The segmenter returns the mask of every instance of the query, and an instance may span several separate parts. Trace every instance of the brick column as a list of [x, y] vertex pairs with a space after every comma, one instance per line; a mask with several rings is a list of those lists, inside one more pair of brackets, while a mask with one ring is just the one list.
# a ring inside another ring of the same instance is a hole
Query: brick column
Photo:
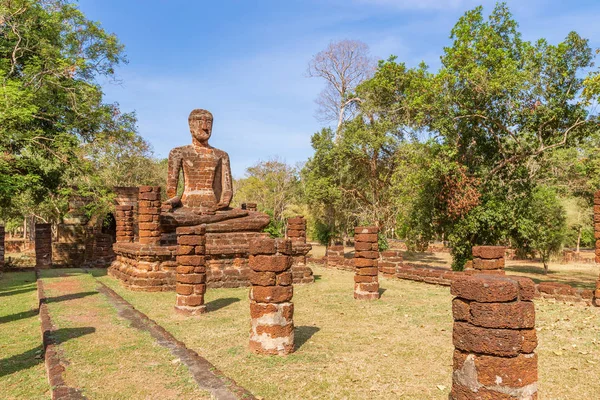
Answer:
[[537, 355], [533, 352], [537, 346], [537, 340], [535, 328], [535, 309], [532, 301], [535, 293], [535, 286], [531, 279], [478, 274], [473, 276], [462, 276], [451, 283], [451, 292], [455, 297], [452, 306], [454, 320], [453, 339], [455, 347], [453, 365], [453, 383], [450, 398], [456, 400], [487, 399], [537, 399]]
[[175, 308], [177, 312], [187, 315], [197, 315], [206, 312], [206, 306], [204, 303], [204, 295], [206, 291], [206, 263], [205, 259], [206, 237], [206, 225], [200, 225], [192, 227], [181, 227], [176, 229], [177, 239], [176, 298], [176, 304]]
[[116, 242], [134, 242], [134, 206], [130, 205], [117, 205], [115, 213], [116, 227]]
[[354, 298], [361, 300], [379, 299], [378, 266], [378, 260], [379, 256], [378, 247], [378, 227], [357, 227], [355, 230], [355, 248], [354, 261], [355, 273]]
[[328, 267], [332, 267], [336, 268], [339, 267], [343, 267], [344, 263], [344, 245], [332, 245], [327, 248], [326, 261]]
[[256, 212], [257, 210], [257, 203], [246, 203], [246, 208], [249, 212], [250, 211]]
[[5, 228], [4, 226], [0, 226], [0, 270], [1, 272], [4, 268], [5, 262]]
[[139, 229], [139, 242], [143, 244], [159, 244], [161, 236], [159, 219], [161, 208], [161, 191], [159, 186], [139, 186], [138, 206], [139, 213], [138, 217]]
[[504, 257], [506, 248], [503, 246], [474, 246], [472, 249], [473, 260], [470, 264], [470, 268], [466, 268], [467, 271], [473, 269], [475, 273], [482, 273], [489, 274], [504, 275], [505, 258]]
[[35, 223], [35, 242], [36, 264], [36, 268], [46, 269], [51, 268], [52, 264], [52, 241], [51, 224], [39, 224]]
[[291, 262], [292, 242], [288, 239], [279, 239], [261, 238], [250, 241], [249, 265], [251, 269], [249, 279], [252, 285], [250, 292], [250, 304], [251, 326], [249, 346], [252, 351], [261, 354], [269, 354], [284, 355], [294, 352], [294, 346], [293, 303], [291, 301], [293, 295], [292, 274], [290, 270]]
[[287, 237], [293, 242], [297, 242], [306, 243], [306, 219], [302, 216], [295, 216], [297, 217], [287, 218]]
[[384, 277], [388, 278], [392, 278], [396, 276], [397, 272], [401, 268], [403, 260], [402, 255], [402, 251], [398, 250], [388, 250], [380, 252], [380, 258], [378, 264], [378, 270]]
[[[600, 265], [600, 190], [595, 193], [594, 198], [594, 234], [596, 242], [595, 243], [595, 261], [597, 265]], [[596, 283], [596, 287], [594, 299], [594, 305], [600, 307], [600, 274]]]

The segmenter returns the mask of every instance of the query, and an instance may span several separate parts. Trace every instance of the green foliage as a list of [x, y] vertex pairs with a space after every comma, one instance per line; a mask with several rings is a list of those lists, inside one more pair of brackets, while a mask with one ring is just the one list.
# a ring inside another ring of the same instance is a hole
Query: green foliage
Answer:
[[318, 219], [315, 223], [314, 228], [315, 239], [323, 246], [329, 246], [331, 240], [334, 236], [330, 226], [321, 222]]
[[267, 213], [271, 217], [268, 225], [264, 228], [263, 232], [265, 232], [269, 234], [271, 238], [279, 238], [284, 237], [285, 233], [285, 226], [284, 222], [273, 217], [273, 212], [270, 210], [264, 210], [263, 212]]
[[556, 194], [555, 190], [546, 187], [540, 186], [533, 191], [525, 211], [527, 218], [523, 218], [517, 228], [519, 237], [520, 247], [528, 250], [531, 252], [536, 251], [544, 265], [545, 273], [548, 269], [548, 262], [552, 254], [558, 253], [562, 246], [567, 227], [565, 212]]
[[378, 250], [380, 251], [384, 251], [389, 249], [390, 248], [389, 243], [384, 233], [380, 231], [378, 233]]
[[259, 210], [268, 213], [272, 218], [271, 224], [273, 224], [272, 230], [278, 234], [282, 233], [286, 218], [296, 215], [295, 211], [299, 195], [299, 181], [297, 169], [276, 158], [266, 161], [261, 161], [246, 169], [246, 177], [234, 181], [234, 196], [232, 204], [237, 205], [247, 202], [256, 202]]
[[[65, 211], [66, 196], [75, 193], [92, 196], [99, 210], [111, 203], [108, 186], [131, 172], [127, 161], [121, 163], [117, 156], [107, 163], [107, 149], [125, 156], [131, 148], [139, 147], [141, 140], [135, 133], [135, 115], [121, 113], [117, 104], [107, 104], [102, 102], [102, 90], [96, 81], [97, 77], [113, 78], [116, 65], [126, 62], [122, 45], [115, 36], [104, 31], [98, 23], [89, 20], [70, 2], [62, 0], [17, 0], [0, 2], [1, 25], [0, 30], [0, 141], [0, 218], [8, 220], [31, 214], [45, 221], [59, 221]], [[118, 173], [117, 168], [123, 168], [123, 173]], [[143, 157], [149, 159], [147, 150]]]

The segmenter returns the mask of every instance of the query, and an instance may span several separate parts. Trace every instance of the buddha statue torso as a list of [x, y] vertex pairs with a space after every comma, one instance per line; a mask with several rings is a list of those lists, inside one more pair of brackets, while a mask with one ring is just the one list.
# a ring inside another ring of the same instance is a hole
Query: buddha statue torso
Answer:
[[218, 210], [228, 206], [232, 196], [229, 160], [227, 153], [211, 147], [196, 147], [192, 144], [173, 149], [169, 156], [168, 197], [174, 197], [180, 170], [183, 171], [184, 189], [181, 199], [182, 205], [195, 213], [204, 214], [213, 214]]

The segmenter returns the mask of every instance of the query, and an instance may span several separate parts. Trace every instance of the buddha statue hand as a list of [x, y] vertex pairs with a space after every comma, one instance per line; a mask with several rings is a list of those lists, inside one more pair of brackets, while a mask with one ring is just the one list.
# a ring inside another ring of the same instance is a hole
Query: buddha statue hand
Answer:
[[162, 203], [162, 211], [164, 211], [168, 212], [173, 210], [174, 209], [182, 206], [181, 199], [178, 195], [169, 199]]

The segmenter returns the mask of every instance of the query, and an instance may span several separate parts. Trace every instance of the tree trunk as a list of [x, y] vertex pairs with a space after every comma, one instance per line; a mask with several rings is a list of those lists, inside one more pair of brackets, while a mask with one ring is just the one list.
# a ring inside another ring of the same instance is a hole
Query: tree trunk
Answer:
[[543, 257], [542, 260], [544, 268], [543, 274], [546, 275], [548, 274], [548, 261], [546, 257]]
[[582, 227], [579, 227], [578, 232], [577, 245], [576, 249], [576, 253], [579, 253], [580, 251], [580, 244], [582, 232]]

